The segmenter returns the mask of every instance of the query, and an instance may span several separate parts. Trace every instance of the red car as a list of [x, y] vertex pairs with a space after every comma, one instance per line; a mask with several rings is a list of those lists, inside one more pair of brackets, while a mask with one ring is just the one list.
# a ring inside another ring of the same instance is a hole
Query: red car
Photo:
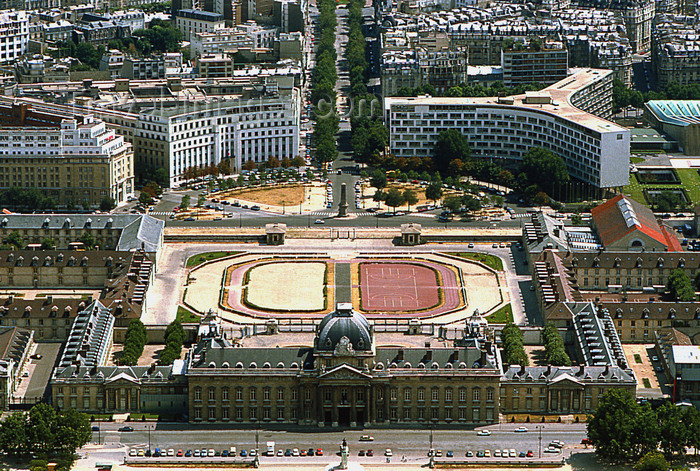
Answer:
[[323, 456], [323, 450], [320, 448], [319, 447], [316, 451], [316, 455], [319, 456]]
[[533, 457], [534, 455], [532, 450], [528, 450], [527, 455], [525, 456], [529, 457]]
[[179, 449], [176, 454], [177, 457], [183, 457], [184, 455], [183, 450], [181, 449]]
[[368, 449], [366, 455], [369, 456], [373, 456], [373, 451], [372, 449]]

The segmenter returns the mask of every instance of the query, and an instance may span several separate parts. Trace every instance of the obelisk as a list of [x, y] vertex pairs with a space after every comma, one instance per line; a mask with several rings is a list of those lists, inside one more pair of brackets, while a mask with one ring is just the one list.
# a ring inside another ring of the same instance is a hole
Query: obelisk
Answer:
[[342, 183], [341, 186], [339, 209], [338, 217], [346, 217], [347, 215], [347, 208], [348, 208], [346, 192], [346, 183]]

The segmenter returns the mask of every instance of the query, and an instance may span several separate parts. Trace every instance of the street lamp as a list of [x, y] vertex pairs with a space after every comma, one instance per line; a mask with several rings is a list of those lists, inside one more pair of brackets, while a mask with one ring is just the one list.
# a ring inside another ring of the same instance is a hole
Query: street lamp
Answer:
[[152, 425], [148, 424], [146, 426], [148, 433], [148, 439], [149, 445], [148, 444], [149, 455], [151, 451], [151, 444], [150, 433]]
[[541, 447], [542, 437], [542, 430], [544, 427], [544, 425], [540, 425], [535, 427], [538, 429], [539, 435], [538, 439], [539, 441], [539, 450], [538, 457], [540, 458], [542, 457], [541, 453], [542, 453]]

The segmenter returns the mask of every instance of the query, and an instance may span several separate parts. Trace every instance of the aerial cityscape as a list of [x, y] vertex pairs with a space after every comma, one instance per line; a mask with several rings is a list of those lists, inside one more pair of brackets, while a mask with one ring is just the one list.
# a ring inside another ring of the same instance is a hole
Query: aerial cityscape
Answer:
[[700, 469], [700, 27], [698, 3], [685, 0], [153, 0], [0, 0], [0, 468], [32, 471], [261, 468], [270, 470], [525, 469], [670, 471]]

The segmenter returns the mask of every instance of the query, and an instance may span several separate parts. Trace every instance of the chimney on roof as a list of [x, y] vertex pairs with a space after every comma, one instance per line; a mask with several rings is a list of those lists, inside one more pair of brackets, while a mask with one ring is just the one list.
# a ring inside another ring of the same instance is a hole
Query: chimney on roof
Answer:
[[525, 373], [525, 368], [526, 368], [524, 363], [521, 363], [520, 365], [520, 369], [519, 373], [520, 375], [524, 375]]
[[579, 368], [578, 375], [581, 376], [584, 374], [584, 368], [585, 368], [584, 364], [581, 364]]
[[14, 295], [10, 294], [9, 297], [9, 304], [13, 303], [14, 299]]
[[546, 375], [548, 376], [551, 375], [552, 369], [551, 363], [550, 365], [547, 365]]
[[404, 353], [403, 349], [400, 349], [398, 352], [397, 357], [397, 361], [403, 361], [404, 359]]
[[611, 365], [607, 364], [605, 366], [604, 375], [608, 376], [607, 375], [609, 374], [610, 366]]
[[47, 303], [52, 303], [53, 301], [53, 296], [49, 294], [48, 296], [47, 294]]

